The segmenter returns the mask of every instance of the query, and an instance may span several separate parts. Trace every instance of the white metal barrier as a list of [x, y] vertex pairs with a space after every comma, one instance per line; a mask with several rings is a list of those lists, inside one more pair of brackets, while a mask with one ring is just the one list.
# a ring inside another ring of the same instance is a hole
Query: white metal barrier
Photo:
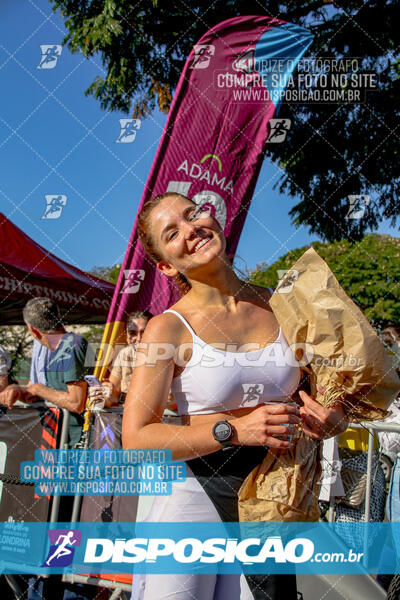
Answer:
[[[366, 489], [365, 497], [364, 520], [367, 522], [370, 518], [371, 497], [372, 485], [372, 464], [374, 449], [374, 443], [376, 432], [381, 431], [398, 433], [400, 436], [400, 424], [377, 422], [363, 422], [359, 423], [351, 423], [350, 428], [366, 429], [368, 432], [367, 470]], [[330, 510], [328, 520], [333, 520], [333, 511]]]
[[[370, 576], [365, 577], [361, 575], [354, 576], [350, 575], [337, 577], [337, 582], [334, 576], [312, 576], [300, 576], [299, 581], [300, 589], [307, 590], [310, 596], [315, 592], [315, 586], [321, 586], [321, 594], [318, 593], [318, 598], [322, 596], [322, 590], [325, 595], [332, 592], [332, 587], [337, 587], [338, 582], [342, 581], [348, 589], [349, 585], [353, 592], [359, 591], [359, 598], [384, 598], [386, 595], [383, 590]], [[364, 517], [366, 521], [370, 519], [370, 499], [372, 487], [372, 463], [374, 448], [374, 438], [377, 431], [384, 431], [400, 433], [400, 425], [379, 423], [363, 422], [364, 423], [350, 424], [351, 428], [368, 429], [368, 441], [366, 495]], [[113, 590], [112, 599], [123, 598], [127, 598], [132, 588], [130, 584], [106, 579], [76, 574], [63, 574], [63, 581], [87, 583], [108, 588]], [[75, 498], [74, 511], [74, 516], [76, 519], [79, 512], [80, 499]], [[367, 540], [365, 540], [365, 554], [368, 550]], [[337, 594], [337, 598], [343, 597], [343, 594]], [[330, 579], [335, 580], [334, 584], [330, 583]], [[330, 512], [333, 518], [333, 511]], [[119, 408], [118, 412], [123, 409]]]

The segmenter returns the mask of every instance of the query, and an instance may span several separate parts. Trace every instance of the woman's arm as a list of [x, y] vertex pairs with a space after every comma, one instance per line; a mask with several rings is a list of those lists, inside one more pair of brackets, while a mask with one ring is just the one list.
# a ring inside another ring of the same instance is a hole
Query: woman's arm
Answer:
[[[122, 437], [124, 448], [163, 448], [172, 450], [174, 459], [186, 460], [206, 455], [221, 449], [221, 445], [213, 438], [212, 431], [213, 424], [222, 417], [215, 415], [215, 421], [197, 425], [179, 426], [160, 423], [167, 402], [175, 367], [174, 356], [181, 340], [182, 331], [179, 322], [168, 315], [159, 315], [151, 320], [147, 327], [138, 351], [135, 373], [126, 398], [123, 418]], [[233, 443], [239, 445], [266, 445], [286, 450], [291, 442], [272, 437], [294, 434], [293, 426], [287, 423], [300, 423], [296, 407], [286, 404], [274, 406], [260, 406], [248, 415], [236, 419], [228, 418], [235, 430]]]
[[109, 382], [110, 382], [112, 386], [111, 391], [111, 399], [115, 400], [116, 402], [119, 398], [121, 393], [121, 379], [111, 373], [109, 377]]

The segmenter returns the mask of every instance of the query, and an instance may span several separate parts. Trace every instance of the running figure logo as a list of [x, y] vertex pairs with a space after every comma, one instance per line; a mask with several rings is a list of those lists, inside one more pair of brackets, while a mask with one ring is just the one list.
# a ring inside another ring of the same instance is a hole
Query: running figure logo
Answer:
[[44, 219], [57, 219], [61, 216], [63, 208], [64, 208], [67, 202], [67, 196], [62, 194], [56, 195], [45, 195], [46, 205], [45, 211], [41, 218]]
[[264, 384], [242, 384], [243, 391], [244, 393], [243, 398], [239, 406], [254, 406], [258, 404], [260, 400], [260, 396], [263, 394], [264, 388]]
[[225, 202], [221, 195], [216, 192], [214, 192], [203, 190], [205, 191], [198, 192], [192, 199], [195, 203], [201, 207], [202, 211], [207, 212], [217, 220], [222, 230], [226, 229], [225, 228], [227, 217], [227, 210]]
[[321, 461], [322, 470], [319, 482], [322, 485], [331, 485], [336, 482], [336, 481], [340, 475], [341, 470], [342, 466], [342, 461], [335, 459], [330, 462], [325, 459]]
[[128, 119], [124, 118], [119, 120], [120, 126], [120, 133], [116, 143], [131, 143], [135, 140], [137, 131], [141, 128], [141, 119]]
[[145, 271], [140, 269], [132, 269], [134, 270], [128, 269], [130, 270], [124, 270], [124, 274], [125, 280], [123, 287], [120, 293], [127, 293], [132, 294], [138, 292], [142, 281], [144, 280], [145, 275]]
[[287, 133], [290, 129], [291, 125], [291, 119], [279, 119], [274, 118], [270, 119], [269, 118], [270, 132], [266, 143], [279, 143], [283, 142], [286, 138]]
[[58, 59], [61, 55], [62, 51], [62, 45], [40, 45], [42, 56], [39, 65], [36, 67], [39, 69], [52, 69], [56, 66]]
[[349, 195], [348, 197], [349, 205], [349, 209], [346, 215], [345, 219], [351, 219], [360, 220], [364, 216], [366, 208], [370, 205], [370, 195]]
[[[59, 372], [68, 370], [72, 367], [73, 353], [75, 344], [74, 337], [71, 335], [62, 339], [55, 352], [55, 356], [50, 360], [48, 362], [46, 369], [49, 372]], [[51, 337], [52, 334], [47, 334]]]
[[298, 278], [299, 274], [298, 270], [292, 269], [287, 270], [279, 269], [278, 268], [277, 272], [279, 280], [278, 287], [277, 285], [276, 291], [279, 293], [291, 293], [293, 289], [294, 283]]
[[48, 554], [42, 567], [55, 567], [59, 568], [68, 566], [72, 564], [75, 550], [75, 547], [79, 547], [82, 539], [82, 532], [74, 529], [55, 529], [47, 531], [50, 541], [50, 548]]
[[209, 66], [211, 58], [215, 52], [215, 46], [211, 44], [209, 45], [200, 45], [194, 45], [194, 53], [195, 55], [192, 63], [190, 67], [192, 69], [205, 69]]

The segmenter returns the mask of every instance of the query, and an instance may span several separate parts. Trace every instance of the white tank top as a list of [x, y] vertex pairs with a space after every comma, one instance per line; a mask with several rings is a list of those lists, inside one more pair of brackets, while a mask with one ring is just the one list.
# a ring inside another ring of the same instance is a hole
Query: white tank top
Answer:
[[197, 414], [207, 414], [247, 407], [252, 407], [262, 403], [290, 401], [290, 397], [297, 388], [300, 380], [300, 370], [297, 361], [280, 328], [277, 339], [266, 347], [248, 352], [234, 352], [224, 351], [208, 344], [197, 336], [189, 324], [180, 313], [170, 309], [163, 312], [175, 314], [184, 324], [193, 337], [192, 355], [181, 374], [173, 379], [171, 389], [180, 415]]

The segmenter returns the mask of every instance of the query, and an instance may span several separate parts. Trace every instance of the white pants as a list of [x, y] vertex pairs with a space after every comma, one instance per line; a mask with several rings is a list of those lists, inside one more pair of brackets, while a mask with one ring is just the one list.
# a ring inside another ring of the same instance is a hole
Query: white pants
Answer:
[[[244, 575], [188, 574], [158, 574], [142, 575], [134, 574], [131, 600], [254, 600]], [[185, 482], [172, 484], [172, 494], [168, 496], [156, 496], [146, 522], [222, 522], [213, 504], [189, 468], [187, 466], [187, 478]]]

